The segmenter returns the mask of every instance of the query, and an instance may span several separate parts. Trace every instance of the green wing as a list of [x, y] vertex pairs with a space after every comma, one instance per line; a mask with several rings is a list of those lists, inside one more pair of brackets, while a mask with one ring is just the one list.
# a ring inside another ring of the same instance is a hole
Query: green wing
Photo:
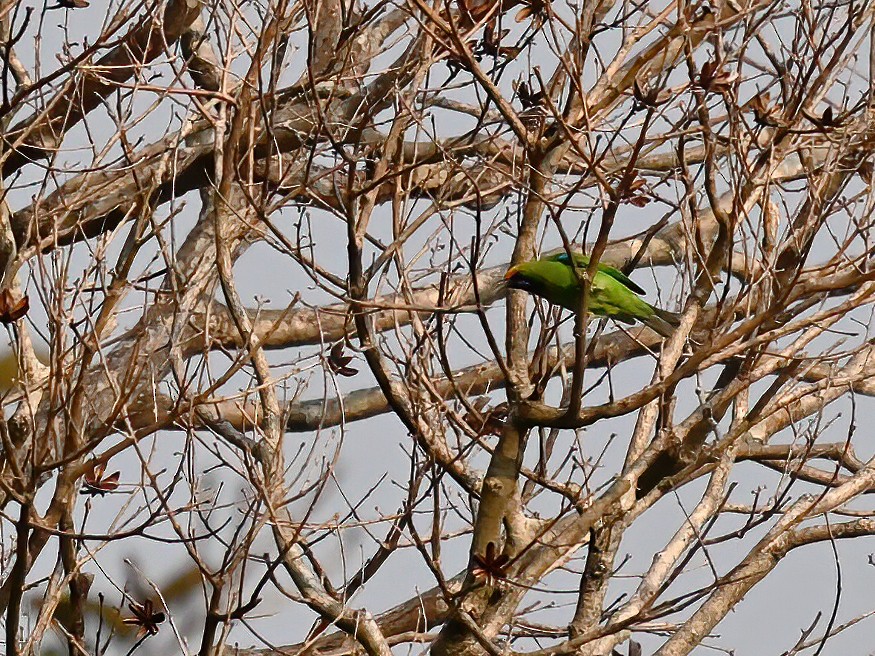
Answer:
[[[600, 262], [597, 268], [599, 272], [603, 273], [615, 279], [629, 289], [639, 294], [646, 294], [646, 291], [635, 283], [619, 270], [611, 266]], [[574, 262], [578, 268], [586, 268], [589, 264], [590, 260], [589, 256], [581, 254], [574, 254]], [[546, 259], [556, 261], [571, 266], [571, 262], [568, 253], [563, 252]]]

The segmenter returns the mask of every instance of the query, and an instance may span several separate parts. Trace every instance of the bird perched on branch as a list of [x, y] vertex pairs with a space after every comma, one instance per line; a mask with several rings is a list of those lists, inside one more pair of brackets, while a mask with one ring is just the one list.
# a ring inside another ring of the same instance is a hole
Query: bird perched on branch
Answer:
[[[597, 316], [610, 317], [617, 321], [629, 324], [639, 321], [664, 337], [670, 337], [680, 320], [677, 314], [651, 306], [637, 295], [646, 292], [619, 270], [606, 264], [599, 263], [592, 279], [588, 307], [589, 313]], [[509, 288], [522, 290], [544, 298], [554, 304], [575, 312], [580, 309], [582, 286], [569, 255], [562, 253], [513, 266], [505, 273], [505, 281]], [[581, 274], [587, 269], [591, 258], [585, 255], [579, 254], [574, 256], [574, 263]]]

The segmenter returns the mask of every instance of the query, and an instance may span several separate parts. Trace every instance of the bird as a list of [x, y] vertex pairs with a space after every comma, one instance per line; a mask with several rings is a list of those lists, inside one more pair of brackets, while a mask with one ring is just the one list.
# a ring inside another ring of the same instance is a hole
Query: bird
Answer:
[[[633, 324], [638, 321], [668, 339], [680, 322], [680, 315], [652, 306], [638, 296], [646, 292], [619, 270], [606, 264], [599, 263], [592, 279], [587, 312], [593, 315], [612, 318], [622, 323]], [[522, 290], [545, 299], [552, 303], [576, 313], [580, 310], [582, 287], [574, 266], [580, 271], [586, 270], [590, 261], [589, 255], [575, 254], [573, 261], [567, 252], [521, 263], [509, 268], [504, 277], [508, 288]]]

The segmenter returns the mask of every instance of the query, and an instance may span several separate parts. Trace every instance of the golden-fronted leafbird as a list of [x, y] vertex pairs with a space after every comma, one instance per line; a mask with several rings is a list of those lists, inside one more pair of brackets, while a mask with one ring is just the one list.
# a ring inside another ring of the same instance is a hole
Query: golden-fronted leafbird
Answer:
[[[597, 316], [610, 317], [618, 321], [629, 324], [639, 321], [664, 337], [669, 337], [680, 322], [678, 315], [652, 306], [638, 296], [646, 292], [619, 270], [606, 264], [599, 263], [592, 279], [588, 308], [589, 313]], [[525, 262], [510, 268], [504, 276], [508, 288], [523, 290], [544, 298], [554, 304], [575, 312], [579, 310], [581, 302], [582, 286], [566, 252], [536, 260]], [[574, 261], [579, 271], [587, 270], [590, 259], [587, 255], [574, 255]]]

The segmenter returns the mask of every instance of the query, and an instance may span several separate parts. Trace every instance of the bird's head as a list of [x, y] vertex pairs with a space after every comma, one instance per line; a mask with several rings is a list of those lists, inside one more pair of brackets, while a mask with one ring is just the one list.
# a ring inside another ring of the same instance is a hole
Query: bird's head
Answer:
[[521, 263], [508, 269], [504, 277], [505, 284], [508, 288], [522, 290], [534, 295], [545, 296], [545, 290], [549, 281], [545, 280], [537, 261], [530, 261]]

